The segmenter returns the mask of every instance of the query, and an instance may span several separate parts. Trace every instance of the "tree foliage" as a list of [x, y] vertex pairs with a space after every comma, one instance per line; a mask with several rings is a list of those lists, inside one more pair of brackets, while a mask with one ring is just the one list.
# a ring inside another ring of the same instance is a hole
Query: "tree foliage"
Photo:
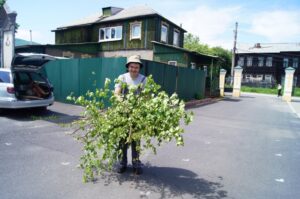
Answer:
[[2, 7], [6, 2], [6, 0], [0, 0], [0, 7]]
[[201, 43], [199, 37], [193, 35], [189, 33], [190, 34], [185, 35], [185, 37], [184, 48], [201, 53], [208, 54], [210, 54], [218, 56], [221, 59], [215, 64], [227, 70], [228, 73], [226, 74], [230, 74], [231, 66], [231, 52], [221, 47], [210, 47], [206, 44]]
[[[165, 142], [169, 142], [174, 139], [179, 147], [184, 145], [182, 134], [184, 131], [180, 124], [182, 118], [186, 125], [192, 121], [192, 113], [187, 113], [184, 108], [185, 105], [183, 101], [179, 100], [176, 94], [169, 96], [163, 91], [160, 91], [160, 86], [156, 84], [150, 75], [147, 79], [147, 83], [142, 90], [140, 86], [130, 88], [128, 94], [119, 96], [114, 95], [113, 90], [109, 90], [110, 80], [106, 79], [104, 89], [98, 89], [94, 92], [88, 92], [85, 96], [75, 97], [69, 96], [68, 99], [73, 100], [75, 103], [86, 107], [82, 118], [74, 123], [80, 127], [81, 133], [76, 132], [76, 136], [84, 145], [84, 153], [82, 157], [80, 166], [84, 169], [84, 181], [94, 180], [94, 174], [98, 174], [108, 168], [111, 169], [116, 162], [121, 153], [120, 144], [121, 140], [125, 140], [129, 144], [133, 141], [141, 142], [141, 146], [137, 150], [141, 152], [151, 149], [156, 154], [156, 147]], [[111, 104], [106, 110], [104, 104], [108, 98]], [[124, 84], [116, 80], [116, 83], [121, 83], [124, 89]]]

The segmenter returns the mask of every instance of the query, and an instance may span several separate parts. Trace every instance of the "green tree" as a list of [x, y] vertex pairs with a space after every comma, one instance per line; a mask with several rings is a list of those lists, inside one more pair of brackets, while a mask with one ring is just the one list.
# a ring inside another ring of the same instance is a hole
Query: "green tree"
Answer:
[[218, 66], [219, 66], [227, 70], [227, 74], [230, 74], [231, 64], [231, 52], [221, 47], [211, 47], [206, 44], [201, 43], [200, 38], [189, 33], [185, 35], [184, 44], [184, 48], [189, 49], [187, 50], [195, 51], [201, 53], [215, 55], [219, 57], [220, 58], [215, 65]]
[[[141, 152], [151, 149], [156, 154], [156, 147], [165, 142], [175, 141], [178, 146], [182, 146], [184, 143], [182, 134], [184, 131], [180, 124], [182, 118], [186, 125], [192, 121], [192, 117], [191, 113], [186, 113], [184, 107], [185, 105], [183, 101], [179, 100], [176, 94], [169, 96], [164, 92], [159, 90], [160, 86], [155, 83], [151, 76], [146, 79], [148, 80], [145, 86], [141, 91], [140, 87], [130, 88], [128, 94], [119, 96], [115, 96], [109, 88], [110, 80], [106, 79], [104, 88], [93, 92], [88, 92], [86, 96], [74, 97], [68, 97], [69, 100], [73, 100], [77, 104], [84, 106], [85, 110], [82, 118], [75, 123], [83, 131], [78, 131], [77, 137], [84, 145], [84, 154], [81, 158], [81, 168], [84, 169], [84, 181], [94, 180], [94, 175], [108, 168], [111, 169], [121, 152], [119, 145], [121, 140], [125, 140], [129, 144], [133, 141], [141, 142], [141, 146], [137, 148]], [[105, 110], [104, 102], [108, 99], [112, 105]]]
[[1, 7], [5, 4], [6, 0], [0, 0], [0, 7]]

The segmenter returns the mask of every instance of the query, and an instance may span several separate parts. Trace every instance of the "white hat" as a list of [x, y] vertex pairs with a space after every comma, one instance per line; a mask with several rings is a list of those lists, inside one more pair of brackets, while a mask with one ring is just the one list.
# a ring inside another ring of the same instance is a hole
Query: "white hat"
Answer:
[[142, 61], [141, 63], [140, 56], [138, 55], [133, 55], [129, 57], [128, 56], [126, 66], [128, 69], [128, 65], [131, 63], [139, 63], [140, 64], [140, 68], [144, 67], [143, 66]]

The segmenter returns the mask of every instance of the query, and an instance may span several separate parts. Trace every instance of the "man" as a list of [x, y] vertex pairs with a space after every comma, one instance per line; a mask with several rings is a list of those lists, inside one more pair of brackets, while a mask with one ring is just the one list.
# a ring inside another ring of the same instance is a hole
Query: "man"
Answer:
[[282, 88], [281, 84], [278, 84], [277, 88], [278, 92], [278, 97], [281, 96], [281, 92]]
[[[143, 66], [143, 65], [140, 59], [140, 56], [136, 55], [135, 55], [128, 57], [126, 66], [128, 71], [127, 73], [120, 75], [118, 79], [127, 85], [127, 88], [123, 89], [122, 90], [121, 84], [116, 84], [115, 87], [115, 94], [118, 95], [126, 95], [126, 94], [131, 86], [137, 86], [141, 84], [144, 86], [146, 82], [146, 77], [140, 74], [140, 70]], [[131, 144], [132, 154], [132, 161], [133, 169], [134, 173], [138, 175], [142, 174], [141, 161], [140, 163], [139, 157], [139, 153], [137, 150], [137, 146], [140, 144], [135, 141], [134, 140]], [[120, 158], [120, 164], [117, 172], [119, 173], [123, 173], [126, 171], [127, 167], [127, 153], [128, 145], [125, 140], [120, 141], [120, 147], [122, 150], [122, 154]]]

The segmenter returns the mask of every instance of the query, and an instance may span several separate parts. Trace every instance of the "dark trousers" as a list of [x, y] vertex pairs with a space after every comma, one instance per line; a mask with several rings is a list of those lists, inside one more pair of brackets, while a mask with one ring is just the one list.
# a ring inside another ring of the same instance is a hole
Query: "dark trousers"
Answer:
[[[137, 150], [137, 146], [141, 145], [140, 144], [139, 142], [134, 141], [133, 140], [131, 144], [132, 156], [132, 164], [134, 168], [137, 168], [141, 166], [141, 163], [139, 159], [139, 152]], [[127, 151], [129, 146], [128, 145], [125, 140], [120, 142], [120, 147], [122, 151], [122, 153], [120, 157], [119, 158], [121, 167], [122, 166], [127, 166]]]
[[281, 96], [281, 89], [278, 89], [278, 97]]

